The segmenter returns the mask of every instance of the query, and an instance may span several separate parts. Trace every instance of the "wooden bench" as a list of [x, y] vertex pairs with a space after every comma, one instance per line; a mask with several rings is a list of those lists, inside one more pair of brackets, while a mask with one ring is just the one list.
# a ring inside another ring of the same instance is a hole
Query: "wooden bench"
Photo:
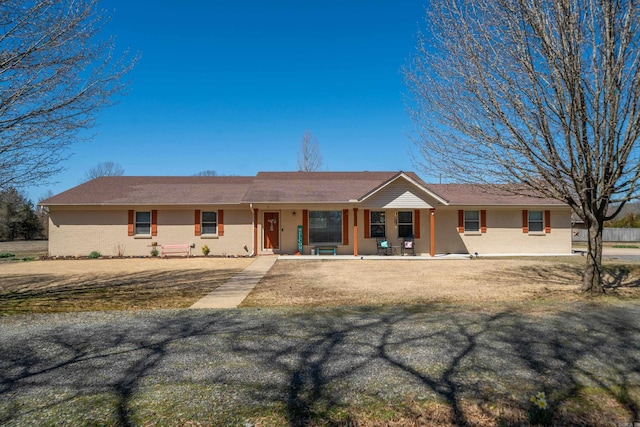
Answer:
[[335, 256], [336, 254], [337, 256], [337, 246], [325, 245], [321, 245], [323, 246], [315, 246], [315, 254], [317, 255], [321, 255], [321, 253], [331, 254]]
[[169, 245], [160, 245], [161, 249], [161, 257], [165, 257], [168, 255], [185, 255], [188, 257], [190, 256], [190, 252], [191, 246], [188, 244], [173, 244]]

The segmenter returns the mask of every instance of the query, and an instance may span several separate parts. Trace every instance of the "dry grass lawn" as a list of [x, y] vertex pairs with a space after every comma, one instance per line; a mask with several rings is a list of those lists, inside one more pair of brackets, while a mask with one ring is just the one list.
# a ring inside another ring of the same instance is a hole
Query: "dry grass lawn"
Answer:
[[[329, 260], [280, 259], [243, 303], [244, 307], [305, 306], [344, 306], [422, 304], [428, 303], [485, 306], [492, 304], [519, 304], [529, 301], [558, 303], [585, 298], [578, 292], [585, 258], [575, 256], [550, 258], [478, 258], [471, 260]], [[0, 315], [17, 313], [179, 308], [187, 307], [248, 266], [252, 259], [212, 258], [195, 257], [166, 259], [149, 258], [60, 260], [21, 262], [0, 260]], [[626, 261], [605, 261], [608, 295], [625, 298], [640, 297], [640, 262]], [[0, 250], [31, 259], [46, 250], [46, 242], [0, 242]]]
[[246, 258], [211, 258], [195, 257], [162, 259], [154, 258], [55, 260], [4, 263], [0, 267], [0, 315], [26, 313], [144, 309], [185, 308], [216, 288], [250, 264], [253, 260]]
[[[479, 258], [471, 260], [439, 260], [435, 261], [397, 260], [279, 260], [244, 302], [242, 306], [320, 306], [449, 303], [479, 305], [490, 303], [516, 303], [540, 299], [564, 301], [585, 298], [578, 293], [585, 258], [579, 257], [542, 258], [524, 259]], [[636, 262], [614, 262], [606, 261], [608, 294], [623, 297], [640, 297], [640, 264]]]

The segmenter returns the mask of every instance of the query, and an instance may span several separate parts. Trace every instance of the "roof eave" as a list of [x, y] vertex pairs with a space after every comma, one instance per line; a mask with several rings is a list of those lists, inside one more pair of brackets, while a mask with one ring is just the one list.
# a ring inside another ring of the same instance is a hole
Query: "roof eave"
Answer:
[[254, 204], [252, 205], [261, 204], [280, 204], [284, 205], [301, 204], [347, 204], [359, 203], [359, 200], [346, 200], [324, 201], [298, 201], [292, 200], [290, 201], [243, 201], [242, 204]]
[[447, 206], [454, 207], [482, 206], [491, 207], [503, 207], [514, 208], [537, 207], [560, 208], [571, 208], [566, 204], [558, 203], [554, 204], [544, 203], [522, 203], [518, 204], [502, 203], [458, 203], [452, 202]]
[[84, 207], [82, 206], [91, 207], [119, 207], [142, 206], [191, 206], [214, 205], [242, 206], [248, 203], [242, 202], [196, 202], [182, 203], [160, 202], [155, 203], [151, 202], [137, 202], [135, 203], [41, 203], [37, 206], [50, 207]]

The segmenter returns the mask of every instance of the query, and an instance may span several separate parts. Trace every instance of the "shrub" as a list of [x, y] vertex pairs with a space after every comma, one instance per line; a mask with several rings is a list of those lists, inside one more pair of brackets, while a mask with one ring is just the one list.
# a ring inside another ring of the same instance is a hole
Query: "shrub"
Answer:
[[89, 255], [88, 257], [91, 259], [96, 259], [101, 257], [101, 253], [97, 251], [92, 251]]
[[0, 253], [0, 258], [11, 258], [15, 257], [15, 254], [10, 253], [6, 253], [7, 252], [3, 253]]
[[151, 251], [151, 255], [152, 257], [156, 257], [160, 254], [159, 253], [158, 249], [154, 246]]
[[210, 250], [207, 245], [203, 245], [202, 247], [202, 251], [203, 255], [207, 256], [210, 252]]

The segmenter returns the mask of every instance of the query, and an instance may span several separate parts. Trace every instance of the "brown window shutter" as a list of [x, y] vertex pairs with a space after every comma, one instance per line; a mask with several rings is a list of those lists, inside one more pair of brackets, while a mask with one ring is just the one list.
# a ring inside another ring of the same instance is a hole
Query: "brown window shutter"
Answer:
[[545, 233], [551, 233], [551, 217], [550, 210], [545, 210], [544, 213], [545, 229]]
[[308, 245], [309, 243], [308, 230], [308, 210], [303, 210], [303, 245]]
[[348, 238], [349, 230], [349, 220], [348, 222], [349, 216], [349, 210], [347, 209], [343, 209], [343, 219], [342, 217], [343, 223], [343, 245], [348, 245], [349, 243], [349, 236]]
[[529, 232], [528, 225], [528, 211], [526, 210], [522, 210], [522, 231], [523, 233], [527, 233]]
[[134, 234], [134, 210], [128, 210], [128, 236], [133, 236]]
[[419, 239], [420, 237], [420, 211], [421, 210], [418, 209], [414, 210], [414, 238]]
[[458, 210], [458, 225], [457, 230], [459, 233], [463, 233], [464, 231], [464, 210]]
[[366, 209], [364, 211], [364, 238], [370, 238], [370, 210]]
[[194, 221], [194, 235], [196, 236], [200, 236], [201, 234], [201, 217], [200, 210], [195, 210]]
[[151, 235], [153, 236], [157, 236], [157, 210], [152, 210], [151, 213]]
[[487, 229], [486, 220], [486, 210], [481, 210], [480, 213], [481, 231], [481, 233], [486, 233]]
[[224, 211], [222, 210], [218, 210], [217, 216], [218, 226], [218, 236], [224, 236]]

